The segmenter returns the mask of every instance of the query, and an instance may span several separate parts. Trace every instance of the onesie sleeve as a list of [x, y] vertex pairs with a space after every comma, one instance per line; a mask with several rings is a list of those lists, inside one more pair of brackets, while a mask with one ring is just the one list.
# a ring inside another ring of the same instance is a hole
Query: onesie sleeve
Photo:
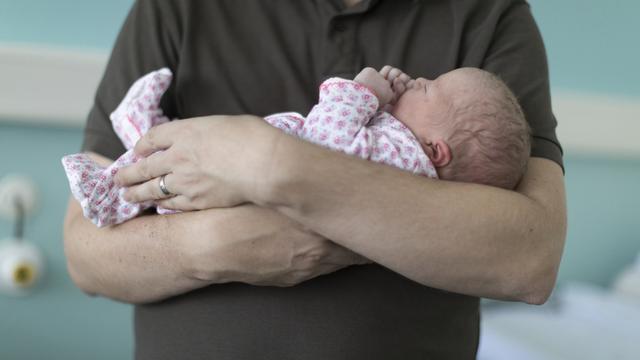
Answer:
[[379, 104], [377, 98], [373, 92], [365, 86], [350, 80], [331, 78], [322, 83], [319, 90], [319, 103], [312, 108], [300, 133], [300, 137], [320, 145], [336, 150], [344, 150], [356, 141], [356, 137], [378, 109]]
[[524, 1], [512, 1], [504, 11], [496, 27], [489, 47], [484, 59], [482, 68], [501, 77], [514, 93], [522, 106], [526, 118], [532, 130], [532, 141], [531, 156], [550, 159], [563, 167], [563, 151], [556, 135], [557, 122], [552, 112], [551, 103], [548, 66], [545, 50], [541, 35], [532, 15], [528, 4]]
[[[176, 74], [178, 65], [181, 13], [174, 1], [137, 0], [130, 11], [117, 38], [105, 71], [96, 93], [93, 105], [88, 116], [84, 132], [82, 150], [95, 152], [112, 159], [116, 159], [125, 152], [125, 148], [113, 129], [109, 116], [117, 107], [135, 81], [151, 71], [166, 67]], [[173, 82], [162, 98], [160, 105], [169, 118], [176, 118], [175, 86]]]

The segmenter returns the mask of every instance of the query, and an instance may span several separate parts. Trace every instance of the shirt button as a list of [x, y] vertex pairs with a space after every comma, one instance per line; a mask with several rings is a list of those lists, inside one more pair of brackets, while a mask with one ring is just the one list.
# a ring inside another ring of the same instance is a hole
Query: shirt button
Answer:
[[346, 23], [338, 22], [336, 23], [335, 23], [333, 27], [334, 31], [339, 32], [344, 32], [347, 28], [348, 27], [344, 24]]

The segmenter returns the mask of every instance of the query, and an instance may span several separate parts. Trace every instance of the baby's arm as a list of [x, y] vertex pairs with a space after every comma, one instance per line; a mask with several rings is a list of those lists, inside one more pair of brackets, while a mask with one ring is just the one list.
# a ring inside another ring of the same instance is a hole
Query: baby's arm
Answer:
[[302, 129], [298, 132], [299, 137], [334, 150], [342, 151], [354, 141], [354, 137], [369, 121], [378, 109], [379, 103], [375, 93], [367, 87], [354, 81], [338, 78], [331, 78], [322, 83], [320, 87], [319, 102], [308, 115]]
[[394, 105], [399, 97], [408, 89], [413, 85], [414, 80], [408, 75], [401, 70], [393, 67], [389, 65], [385, 65], [379, 72], [370, 67], [363, 69], [353, 80], [368, 87], [375, 93], [378, 98], [380, 103], [380, 107], [384, 108], [387, 105]]
[[394, 97], [394, 94], [391, 86], [392, 84], [379, 72], [373, 68], [367, 67], [362, 70], [354, 79], [354, 81], [369, 88], [374, 93], [378, 99], [380, 108], [392, 101]]
[[126, 149], [130, 149], [134, 147], [138, 140], [152, 127], [170, 121], [163, 113], [159, 105], [162, 96], [168, 88], [172, 79], [172, 72], [167, 68], [163, 68], [159, 70], [151, 72], [139, 79], [131, 86], [126, 95], [117, 108], [109, 115], [115, 132], [123, 143]]

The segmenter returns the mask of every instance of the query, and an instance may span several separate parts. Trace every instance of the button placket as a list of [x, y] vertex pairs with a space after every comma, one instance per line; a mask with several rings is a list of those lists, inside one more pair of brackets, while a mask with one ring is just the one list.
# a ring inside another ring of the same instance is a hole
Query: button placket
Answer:
[[333, 28], [334, 32], [341, 33], [345, 32], [347, 30], [347, 26], [344, 21], [335, 21], [333, 25]]
[[355, 33], [356, 29], [353, 25], [354, 19], [351, 17], [341, 16], [332, 19], [329, 25], [329, 30], [324, 57], [325, 61], [324, 68], [324, 75], [329, 76], [336, 74], [351, 74], [353, 70], [355, 58]]

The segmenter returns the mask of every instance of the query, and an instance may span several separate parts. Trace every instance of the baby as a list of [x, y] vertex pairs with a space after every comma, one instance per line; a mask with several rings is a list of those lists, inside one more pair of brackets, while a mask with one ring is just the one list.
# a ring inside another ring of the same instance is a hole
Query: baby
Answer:
[[[332, 78], [321, 83], [319, 101], [306, 117], [294, 112], [275, 114], [265, 117], [265, 121], [287, 133], [331, 149], [400, 168], [424, 176], [448, 180], [478, 183], [513, 189], [525, 171], [530, 149], [529, 129], [515, 97], [503, 82], [488, 72], [472, 68], [457, 69], [442, 75], [434, 80], [419, 78], [414, 80], [398, 69], [386, 66], [379, 72], [371, 68], [365, 68], [352, 80]], [[74, 197], [80, 202], [85, 216], [100, 227], [123, 222], [134, 217], [147, 208], [155, 205], [151, 202], [137, 204], [127, 203], [122, 196], [124, 189], [116, 187], [112, 179], [119, 169], [139, 160], [131, 149], [150, 127], [169, 121], [158, 107], [161, 97], [171, 81], [171, 72], [166, 68], [145, 75], [133, 85], [120, 105], [110, 116], [116, 133], [129, 150], [109, 167], [103, 168], [94, 163], [84, 154], [68, 155], [62, 160]], [[158, 209], [158, 213], [171, 213], [170, 209]]]
[[398, 69], [386, 66], [379, 72], [372, 68], [365, 68], [352, 81], [333, 77], [321, 83], [319, 101], [306, 118], [296, 113], [282, 113], [265, 117], [266, 121], [288, 133], [326, 147], [374, 161], [384, 163], [428, 177], [454, 181], [471, 182], [513, 189], [525, 171], [530, 152], [530, 129], [516, 98], [504, 83], [491, 73], [475, 68], [461, 68], [446, 73], [433, 80], [419, 78], [414, 80]]

